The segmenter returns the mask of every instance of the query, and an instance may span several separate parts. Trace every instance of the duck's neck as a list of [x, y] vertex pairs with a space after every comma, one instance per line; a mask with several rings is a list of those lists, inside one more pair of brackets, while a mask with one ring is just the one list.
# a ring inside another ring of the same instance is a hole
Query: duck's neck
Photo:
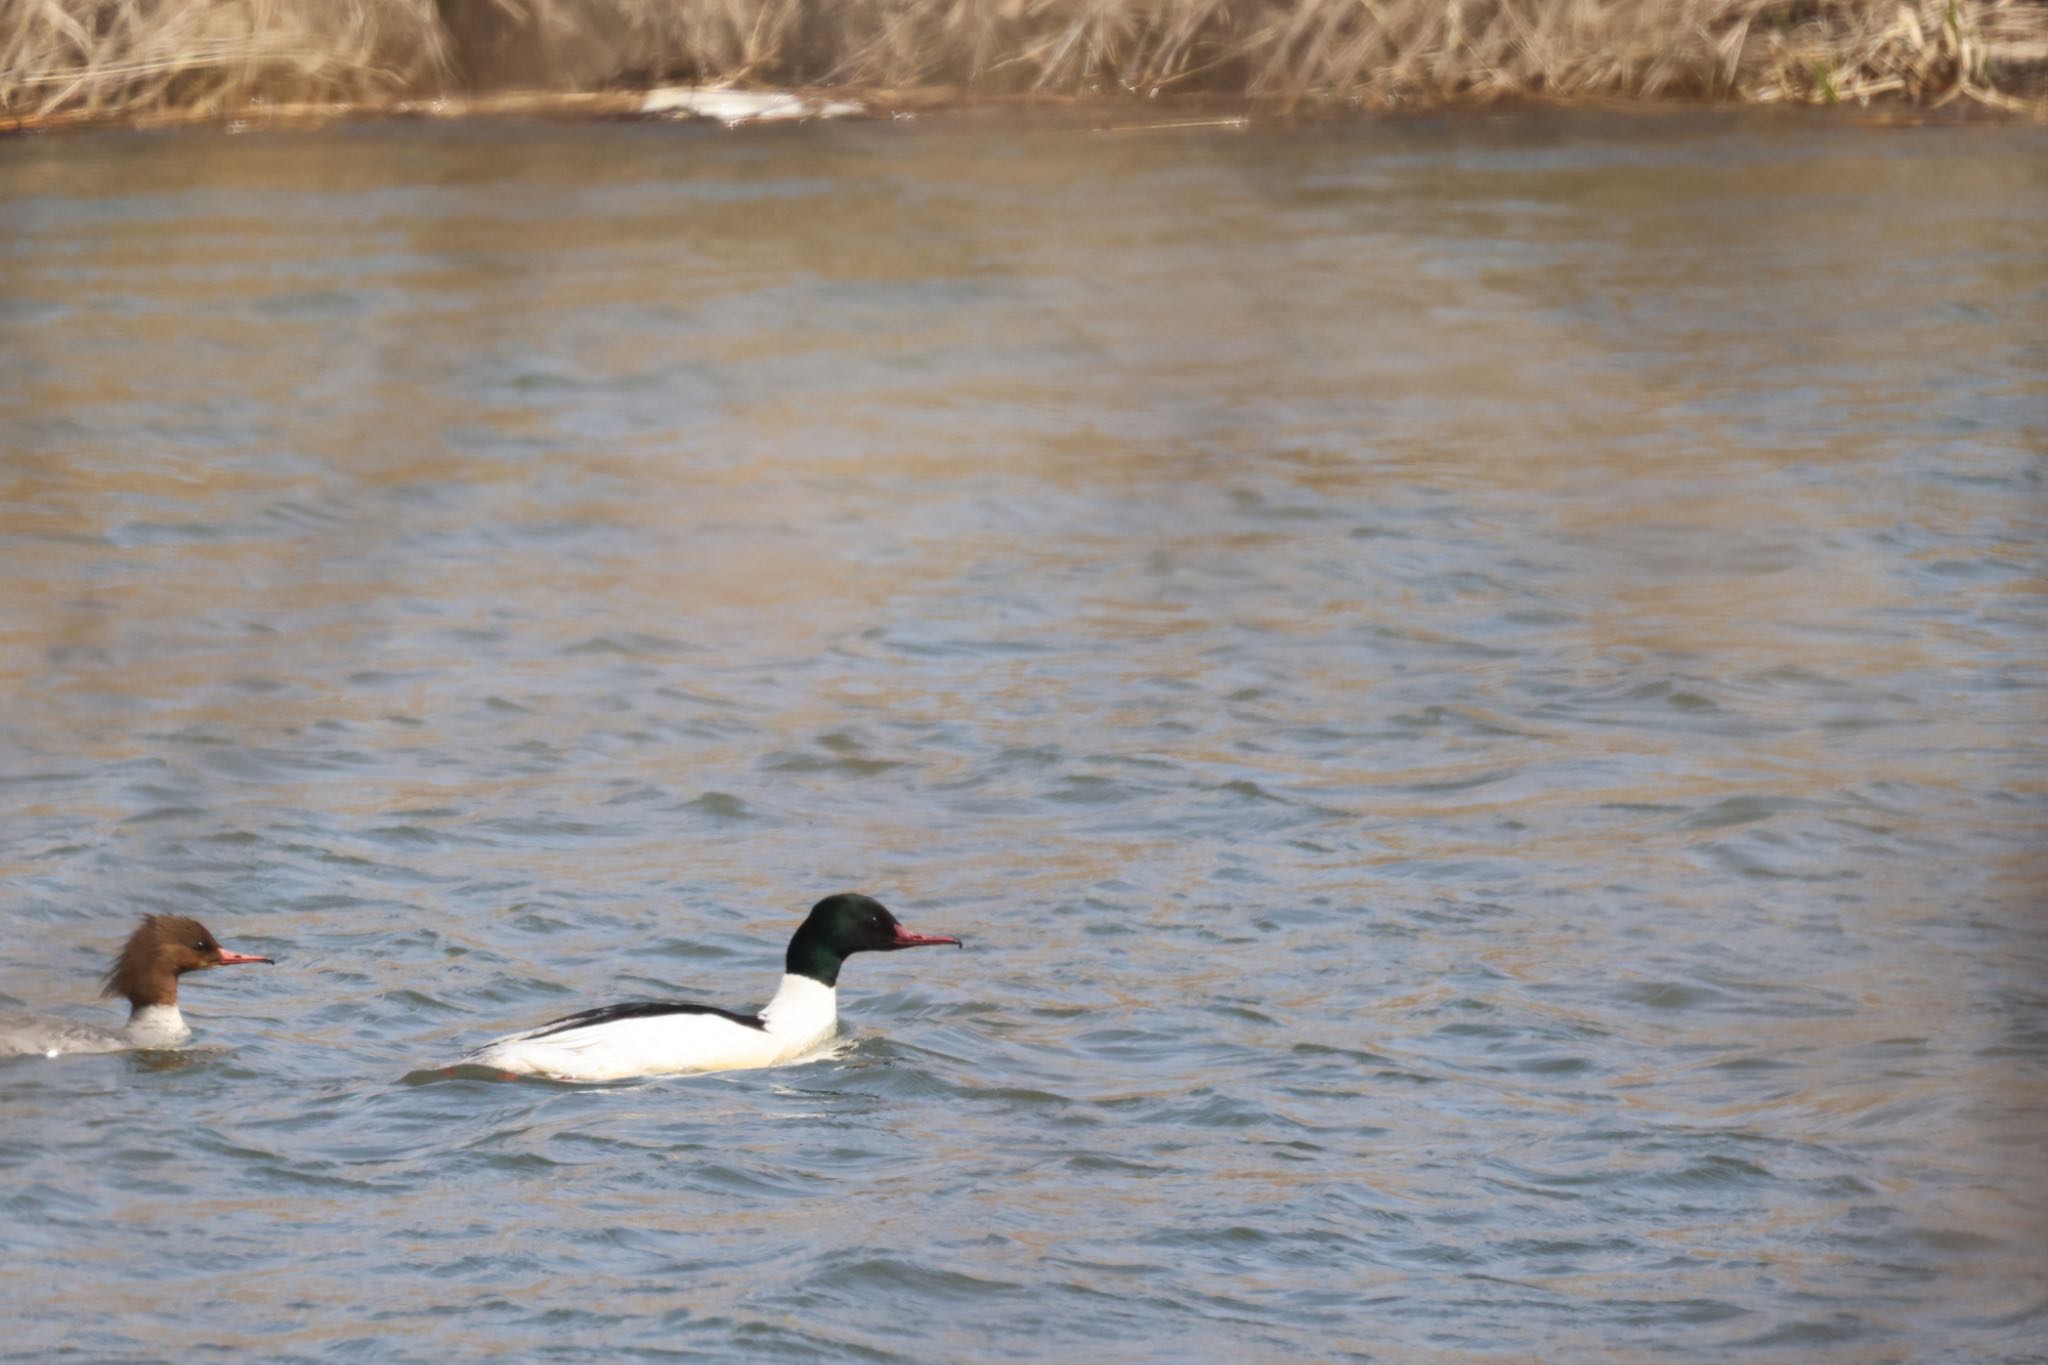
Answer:
[[785, 973], [773, 998], [760, 1012], [764, 1026], [769, 1033], [779, 1036], [813, 1038], [836, 1028], [836, 988], [813, 977], [797, 973]]
[[133, 1043], [143, 1046], [176, 1042], [190, 1036], [190, 1029], [185, 1023], [176, 1004], [151, 1004], [135, 1003], [124, 1031]]
[[793, 936], [787, 948], [785, 958], [785, 984], [791, 977], [800, 976], [809, 978], [828, 988], [836, 987], [836, 980], [845, 956], [830, 944], [824, 931], [811, 921], [807, 921]]
[[106, 994], [126, 996], [135, 1012], [158, 1007], [176, 1008], [178, 1000], [179, 973], [167, 963], [152, 955], [138, 953], [132, 943], [107, 977]]

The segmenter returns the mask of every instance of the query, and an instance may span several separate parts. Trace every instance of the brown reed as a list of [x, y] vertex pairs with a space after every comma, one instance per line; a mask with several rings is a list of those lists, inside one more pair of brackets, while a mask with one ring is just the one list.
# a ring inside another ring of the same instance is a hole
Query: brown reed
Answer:
[[1274, 107], [1389, 106], [1512, 99], [1692, 99], [1805, 102], [1893, 99], [1927, 106], [1961, 98], [2037, 112], [2048, 73], [2048, 0], [831, 0], [33, 0], [0, 2], [0, 116], [18, 124], [240, 114], [279, 104], [327, 104], [374, 111], [405, 101], [509, 91], [593, 91], [677, 81], [1071, 97], [1200, 94]]

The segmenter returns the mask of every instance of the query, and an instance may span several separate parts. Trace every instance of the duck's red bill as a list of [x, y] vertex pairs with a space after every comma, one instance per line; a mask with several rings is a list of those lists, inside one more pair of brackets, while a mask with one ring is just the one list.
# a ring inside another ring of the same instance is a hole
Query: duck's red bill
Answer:
[[245, 954], [225, 949], [220, 949], [220, 965], [231, 965], [261, 963], [274, 965], [273, 960], [262, 956]]
[[914, 946], [943, 945], [964, 946], [958, 938], [945, 936], [925, 935], [913, 932], [898, 923], [894, 929], [895, 936], [890, 946], [894, 948], [905, 948]]

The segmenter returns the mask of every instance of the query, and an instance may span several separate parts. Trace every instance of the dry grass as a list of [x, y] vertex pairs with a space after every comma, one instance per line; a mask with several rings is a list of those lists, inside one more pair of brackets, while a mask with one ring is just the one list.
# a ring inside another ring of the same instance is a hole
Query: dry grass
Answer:
[[1928, 105], [1960, 97], [2015, 107], [2041, 92], [2048, 69], [2048, 0], [1074, 0], [0, 0], [0, 112], [28, 124], [58, 117], [115, 118], [184, 110], [227, 114], [274, 102], [370, 105], [463, 92], [594, 89], [675, 81], [914, 89], [943, 86], [969, 93], [1087, 95], [1206, 93], [1277, 105], [1660, 97], [1826, 102], [1889, 97]]
[[268, 100], [373, 101], [435, 85], [446, 70], [446, 37], [433, 0], [0, 0], [0, 113], [27, 121], [62, 111], [110, 118], [169, 109], [213, 109], [228, 112]]

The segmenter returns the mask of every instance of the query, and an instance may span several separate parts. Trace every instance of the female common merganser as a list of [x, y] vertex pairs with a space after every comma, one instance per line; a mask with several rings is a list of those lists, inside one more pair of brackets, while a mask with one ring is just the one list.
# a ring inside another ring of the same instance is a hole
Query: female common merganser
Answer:
[[209, 930], [192, 918], [174, 915], [148, 915], [132, 934], [103, 980], [103, 996], [127, 998], [132, 1010], [126, 1026], [116, 1030], [60, 1019], [9, 1021], [0, 1027], [0, 1056], [40, 1053], [51, 1058], [63, 1053], [98, 1053], [172, 1046], [191, 1036], [177, 1005], [178, 979], [183, 973], [225, 965], [272, 963], [272, 959], [223, 949]]
[[923, 945], [962, 945], [957, 938], [916, 934], [904, 928], [884, 906], [866, 895], [833, 894], [817, 903], [788, 943], [784, 975], [773, 999], [756, 1014], [741, 1014], [694, 1003], [634, 1002], [589, 1009], [491, 1042], [459, 1058], [457, 1063], [564, 1081], [610, 1081], [654, 1074], [761, 1068], [793, 1061], [836, 1034], [836, 983], [843, 960], [858, 951], [891, 951]]

